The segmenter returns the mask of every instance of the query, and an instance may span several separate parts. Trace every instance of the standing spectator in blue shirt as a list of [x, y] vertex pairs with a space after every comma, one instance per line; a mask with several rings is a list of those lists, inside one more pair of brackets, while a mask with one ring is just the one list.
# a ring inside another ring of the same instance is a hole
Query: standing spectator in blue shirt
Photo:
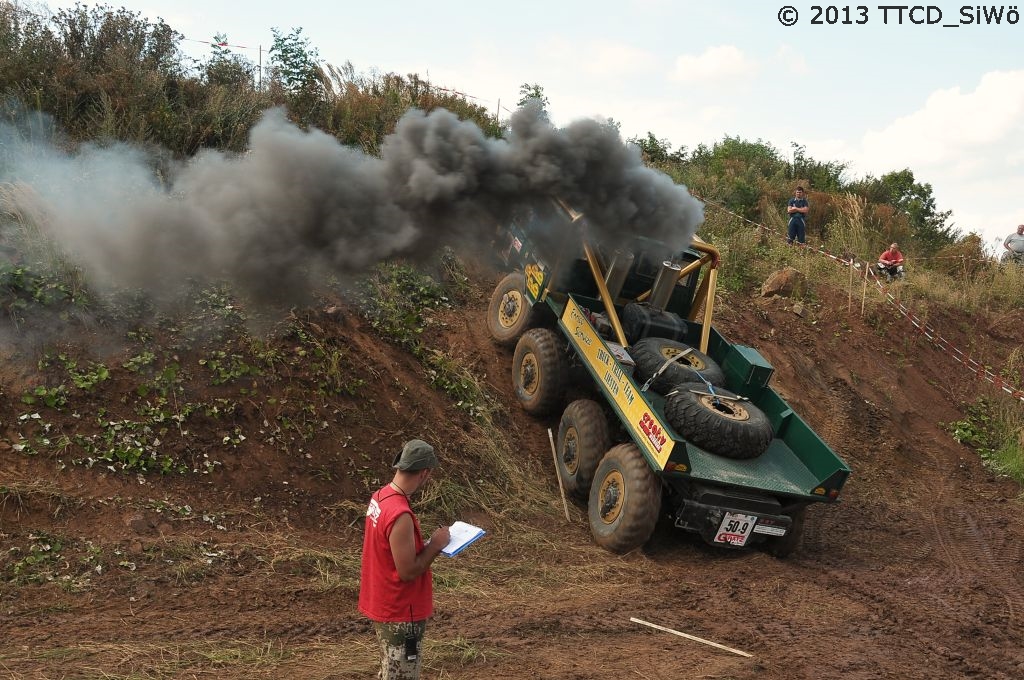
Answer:
[[787, 211], [789, 218], [787, 243], [792, 244], [795, 238], [801, 244], [805, 244], [806, 230], [806, 216], [809, 210], [809, 206], [805, 196], [805, 192], [803, 186], [798, 186], [795, 191], [794, 198], [790, 199], [788, 204]]

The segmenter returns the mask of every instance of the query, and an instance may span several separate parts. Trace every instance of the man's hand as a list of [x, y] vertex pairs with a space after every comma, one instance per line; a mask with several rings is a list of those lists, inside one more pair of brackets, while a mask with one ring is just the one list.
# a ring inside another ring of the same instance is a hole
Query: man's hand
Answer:
[[429, 541], [432, 545], [437, 545], [442, 548], [447, 545], [450, 540], [450, 528], [447, 526], [443, 526], [436, 529], [432, 534]]

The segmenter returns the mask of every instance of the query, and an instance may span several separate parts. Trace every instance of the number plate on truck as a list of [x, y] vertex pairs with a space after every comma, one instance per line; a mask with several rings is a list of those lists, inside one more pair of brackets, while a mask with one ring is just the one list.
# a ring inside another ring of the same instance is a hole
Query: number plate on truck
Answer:
[[714, 542], [726, 543], [735, 546], [744, 546], [752, 532], [757, 521], [757, 517], [753, 515], [727, 512], [724, 517], [719, 527]]

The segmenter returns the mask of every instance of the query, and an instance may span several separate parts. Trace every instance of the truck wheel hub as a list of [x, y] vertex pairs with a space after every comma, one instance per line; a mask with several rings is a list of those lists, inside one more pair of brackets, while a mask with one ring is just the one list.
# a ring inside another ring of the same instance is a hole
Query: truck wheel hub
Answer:
[[718, 399], [711, 395], [700, 395], [699, 400], [704, 407], [721, 417], [736, 421], [746, 421], [750, 419], [749, 411], [739, 402], [735, 402], [730, 400]]
[[599, 508], [601, 521], [606, 524], [612, 524], [618, 519], [622, 509], [623, 500], [624, 480], [620, 471], [616, 470], [606, 475], [601, 484], [599, 496]]
[[[705, 362], [691, 352], [687, 356], [683, 358], [682, 362], [684, 362], [695, 370], [699, 371], [707, 369]], [[673, 359], [684, 351], [671, 347], [662, 347], [661, 352], [662, 356], [667, 360]]]
[[524, 391], [532, 395], [537, 391], [539, 380], [539, 367], [535, 356], [531, 353], [526, 355], [523, 359], [520, 371], [520, 383]]
[[503, 295], [498, 314], [498, 320], [501, 326], [507, 329], [513, 327], [517, 322], [522, 314], [523, 306], [522, 294], [518, 291], [509, 291]]
[[578, 433], [574, 427], [570, 427], [567, 431], [564, 441], [562, 460], [567, 471], [574, 476], [578, 469], [579, 463], [578, 449], [579, 443]]

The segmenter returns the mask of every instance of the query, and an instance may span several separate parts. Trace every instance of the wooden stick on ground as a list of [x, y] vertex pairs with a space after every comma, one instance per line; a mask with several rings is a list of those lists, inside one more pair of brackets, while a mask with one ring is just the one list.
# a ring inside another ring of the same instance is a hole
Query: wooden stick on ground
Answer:
[[651, 623], [632, 617], [631, 616], [630, 621], [676, 635], [691, 640], [705, 644], [745, 657], [752, 658], [752, 654], [735, 649], [704, 639]]
[[557, 453], [555, 443], [553, 437], [552, 430], [548, 428], [549, 439], [553, 456], [553, 460], [555, 467], [556, 476], [558, 480], [561, 497], [567, 522], [571, 522], [563, 482], [560, 475], [557, 460]]

